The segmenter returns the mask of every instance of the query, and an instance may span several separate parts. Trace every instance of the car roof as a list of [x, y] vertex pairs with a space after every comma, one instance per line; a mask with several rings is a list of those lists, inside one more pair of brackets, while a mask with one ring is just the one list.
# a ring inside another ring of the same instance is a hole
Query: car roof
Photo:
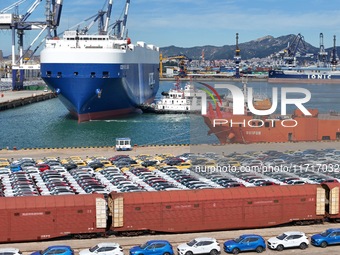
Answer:
[[117, 246], [121, 246], [117, 243], [111, 242], [101, 242], [103, 243], [98, 243], [97, 246], [100, 247], [106, 247]]
[[52, 245], [54, 246], [49, 246], [48, 249], [63, 248], [67, 248], [71, 249], [71, 247], [67, 245]]
[[301, 234], [305, 235], [305, 233], [300, 231], [286, 231], [288, 232], [284, 232], [284, 234], [289, 235], [296, 235]]
[[196, 237], [198, 238], [193, 238], [197, 241], [207, 241], [207, 240], [211, 241], [215, 241], [216, 239], [215, 238], [207, 237]]
[[157, 242], [164, 242], [169, 243], [169, 241], [165, 240], [150, 240], [146, 242], [149, 244]]
[[261, 237], [262, 239], [262, 236], [257, 234], [244, 234], [240, 236], [244, 238], [249, 237]]

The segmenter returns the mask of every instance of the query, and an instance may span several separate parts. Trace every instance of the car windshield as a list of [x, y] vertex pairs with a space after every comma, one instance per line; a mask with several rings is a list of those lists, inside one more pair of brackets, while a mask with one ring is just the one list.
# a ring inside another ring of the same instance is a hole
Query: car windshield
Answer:
[[143, 249], [144, 249], [149, 245], [147, 242], [143, 244], [139, 247]]
[[241, 237], [237, 237], [239, 238], [234, 239], [234, 242], [239, 243], [244, 239]]
[[328, 230], [325, 231], [320, 234], [320, 235], [324, 237], [328, 236], [330, 233], [330, 231]]
[[198, 242], [194, 239], [187, 243], [188, 246], [192, 246], [196, 244]]
[[88, 250], [91, 252], [94, 252], [95, 251], [99, 248], [98, 245], [96, 245], [92, 247]]
[[286, 234], [282, 234], [276, 237], [280, 240], [284, 240], [287, 236]]

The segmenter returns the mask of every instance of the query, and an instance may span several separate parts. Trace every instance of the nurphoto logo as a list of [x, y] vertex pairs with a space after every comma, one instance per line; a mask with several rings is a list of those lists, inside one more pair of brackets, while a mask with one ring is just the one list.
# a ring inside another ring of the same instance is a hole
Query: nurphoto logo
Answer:
[[[278, 88], [273, 86], [272, 93], [272, 105], [270, 109], [264, 110], [258, 110], [254, 107], [253, 102], [253, 88], [247, 88], [247, 98], [245, 98], [244, 93], [240, 88], [234, 85], [228, 84], [215, 84], [215, 88], [220, 89], [228, 89], [232, 93], [233, 103], [233, 115], [245, 115], [245, 102], [247, 104], [249, 111], [255, 115], [265, 116], [273, 113], [276, 111], [278, 104]], [[291, 104], [296, 106], [304, 115], [311, 116], [312, 114], [305, 108], [303, 104], [309, 102], [311, 95], [310, 91], [304, 88], [292, 87], [282, 87], [281, 90], [281, 115], [287, 115], [287, 105]], [[202, 110], [201, 112], [204, 116], [207, 112], [207, 108], [206, 95], [205, 98], [202, 98]], [[289, 93], [299, 93], [305, 96], [302, 98], [288, 98], [287, 95]]]

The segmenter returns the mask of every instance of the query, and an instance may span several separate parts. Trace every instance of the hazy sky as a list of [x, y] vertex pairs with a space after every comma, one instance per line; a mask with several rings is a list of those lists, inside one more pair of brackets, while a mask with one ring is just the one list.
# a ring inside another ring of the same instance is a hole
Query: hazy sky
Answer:
[[[239, 43], [246, 42], [268, 35], [277, 36], [302, 33], [306, 41], [319, 48], [319, 35], [321, 31], [324, 35], [324, 44], [326, 48], [333, 46], [333, 34], [338, 36], [338, 45], [340, 45], [340, 0], [212, 0], [131, 0], [128, 22], [128, 34], [133, 42], [141, 41], [161, 47], [173, 45], [181, 47], [189, 47], [211, 45], [218, 46], [235, 44], [235, 33], [239, 32]], [[105, 6], [105, 0], [64, 0], [61, 24], [59, 32], [64, 30], [97, 13], [97, 11]], [[0, 47], [7, 56], [10, 52], [10, 31], [0, 31]], [[112, 14], [112, 20], [118, 19], [122, 13], [123, 0], [115, 0]], [[29, 20], [44, 20], [44, 13], [45, 1], [43, 0]], [[23, 14], [35, 0], [26, 0], [26, 2], [19, 6], [19, 13]], [[0, 0], [0, 11], [14, 2], [16, 0]], [[35, 36], [31, 32], [26, 35], [25, 44], [29, 44]]]

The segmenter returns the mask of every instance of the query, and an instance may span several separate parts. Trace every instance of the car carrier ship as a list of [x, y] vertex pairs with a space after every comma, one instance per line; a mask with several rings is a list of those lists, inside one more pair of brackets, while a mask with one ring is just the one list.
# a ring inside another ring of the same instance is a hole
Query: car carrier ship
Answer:
[[137, 106], [143, 103], [152, 102], [159, 88], [159, 48], [153, 45], [148, 45], [143, 42], [132, 43], [130, 38], [126, 37], [126, 26], [127, 16], [130, 0], [126, 1], [125, 5], [124, 18], [115, 22], [113, 25], [109, 25], [112, 5], [113, 0], [109, 0], [107, 11], [100, 11], [95, 19], [101, 21], [98, 34], [92, 35], [88, 33], [90, 27], [86, 27], [82, 30], [70, 31], [65, 31], [62, 38], [55, 37], [47, 39], [45, 48], [41, 53], [41, 75], [46, 84], [55, 92], [72, 115], [76, 116], [79, 122], [102, 119], [109, 119], [120, 115], [124, 115], [135, 111]]

